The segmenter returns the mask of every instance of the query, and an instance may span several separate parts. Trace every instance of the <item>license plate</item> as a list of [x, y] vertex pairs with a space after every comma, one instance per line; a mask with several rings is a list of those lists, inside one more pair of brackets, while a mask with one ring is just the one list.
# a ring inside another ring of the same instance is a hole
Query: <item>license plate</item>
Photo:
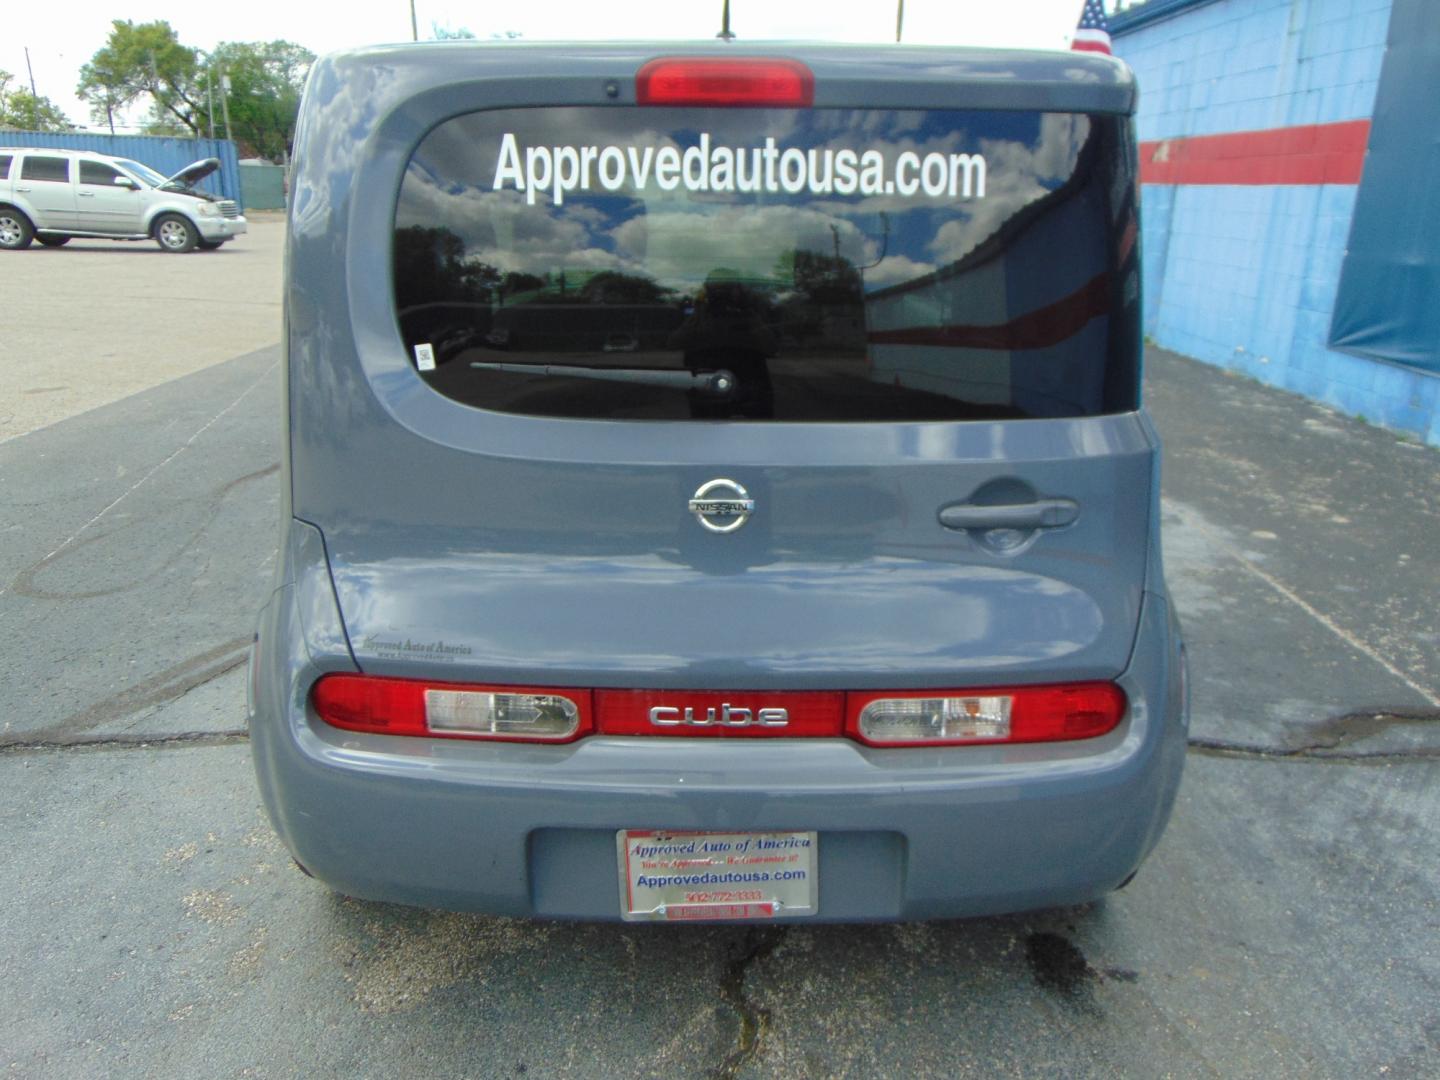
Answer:
[[817, 909], [818, 882], [816, 871], [817, 834], [813, 832], [709, 832], [650, 830], [623, 830], [617, 833], [622, 917], [628, 921], [758, 920], [813, 915]]

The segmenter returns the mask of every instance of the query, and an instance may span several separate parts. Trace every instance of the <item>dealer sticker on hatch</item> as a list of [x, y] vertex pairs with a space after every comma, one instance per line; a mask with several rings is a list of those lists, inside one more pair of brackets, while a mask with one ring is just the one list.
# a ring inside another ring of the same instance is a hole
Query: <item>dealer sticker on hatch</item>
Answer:
[[816, 871], [817, 834], [813, 832], [736, 833], [648, 830], [621, 830], [617, 835], [622, 916], [628, 921], [659, 920], [677, 921], [769, 919], [813, 915], [817, 909], [818, 881]]

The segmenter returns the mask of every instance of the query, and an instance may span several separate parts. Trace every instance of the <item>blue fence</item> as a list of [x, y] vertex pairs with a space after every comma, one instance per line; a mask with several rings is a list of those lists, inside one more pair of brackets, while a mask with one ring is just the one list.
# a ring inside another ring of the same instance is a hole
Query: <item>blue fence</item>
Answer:
[[66, 133], [35, 132], [0, 129], [0, 145], [92, 151], [108, 155], [133, 159], [166, 176], [171, 176], [195, 161], [212, 157], [220, 159], [221, 168], [198, 186], [212, 193], [243, 203], [235, 145], [229, 140], [131, 135], [110, 135], [92, 132]]

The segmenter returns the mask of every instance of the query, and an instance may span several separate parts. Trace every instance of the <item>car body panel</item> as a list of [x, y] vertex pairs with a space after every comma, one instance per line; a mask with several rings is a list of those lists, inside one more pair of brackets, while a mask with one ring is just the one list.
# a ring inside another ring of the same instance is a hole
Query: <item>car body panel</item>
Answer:
[[[115, 184], [113, 181], [86, 183], [85, 161], [76, 164], [80, 171], [76, 181], [76, 229], [118, 235], [132, 235], [145, 232], [143, 221], [146, 201], [140, 188]], [[117, 175], [128, 176], [115, 166], [100, 162]]]
[[[1174, 798], [1184, 751], [1183, 658], [1158, 556], [1158, 440], [1143, 410], [1071, 418], [933, 423], [636, 422], [547, 418], [476, 409], [442, 395], [420, 377], [399, 331], [390, 269], [396, 197], [417, 144], [446, 118], [487, 107], [633, 105], [635, 71], [659, 54], [734, 54], [728, 45], [385, 47], [325, 58], [313, 68], [298, 129], [287, 258], [284, 561], [260, 622], [252, 679], [252, 745], [267, 812], [298, 861], [337, 890], [375, 899], [535, 916], [617, 918], [615, 832], [622, 829], [818, 830], [821, 921], [941, 917], [1081, 901], [1119, 885], [1155, 844]], [[448, 681], [691, 690], [915, 689], [1113, 678], [1130, 698], [1125, 720], [1109, 736], [1073, 743], [876, 750], [845, 739], [713, 740], [590, 737], [559, 747], [343, 733], [318, 720], [308, 696], [320, 674], [343, 671]], [[745, 54], [801, 56], [814, 71], [816, 108], [994, 108], [1131, 113], [1135, 89], [1123, 64], [1093, 57], [919, 49], [747, 46]], [[998, 548], [985, 530], [946, 528], [940, 512], [1000, 492], [1015, 501], [1060, 499], [1079, 507], [1074, 520]], [[744, 527], [721, 537], [702, 529], [687, 505], [700, 487], [719, 477], [744, 485], [756, 507]]]
[[403, 739], [338, 731], [315, 718], [307, 690], [321, 673], [357, 670], [345, 643], [317, 531], [298, 523], [287, 546], [281, 585], [262, 611], [253, 660], [250, 730], [263, 801], [281, 837], [306, 869], [346, 895], [436, 907], [527, 916], [619, 920], [614, 835], [620, 829], [818, 830], [820, 922], [958, 917], [1082, 902], [1116, 887], [1130, 876], [1159, 838], [1171, 810], [1183, 764], [1186, 729], [1181, 656], [1167, 600], [1146, 593], [1135, 649], [1119, 679], [1131, 704], [1123, 727], [1094, 743], [880, 750], [832, 739], [766, 741], [591, 738], [565, 746], [487, 744], [435, 739]]
[[[11, 200], [31, 215], [32, 223], [45, 222], [61, 229], [76, 227], [76, 197], [73, 177], [75, 170], [73, 162], [67, 155], [50, 152], [29, 152], [21, 160], [19, 153], [11, 171]], [[24, 176], [26, 164], [38, 159], [64, 160], [68, 170], [68, 178], [64, 180]]]

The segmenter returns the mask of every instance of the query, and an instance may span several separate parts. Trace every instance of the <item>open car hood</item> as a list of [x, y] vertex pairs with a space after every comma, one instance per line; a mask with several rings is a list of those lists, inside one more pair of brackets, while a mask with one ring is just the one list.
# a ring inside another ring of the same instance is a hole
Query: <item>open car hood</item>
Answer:
[[166, 185], [178, 185], [186, 187], [192, 186], [213, 173], [221, 166], [218, 158], [211, 157], [194, 162], [168, 178]]

